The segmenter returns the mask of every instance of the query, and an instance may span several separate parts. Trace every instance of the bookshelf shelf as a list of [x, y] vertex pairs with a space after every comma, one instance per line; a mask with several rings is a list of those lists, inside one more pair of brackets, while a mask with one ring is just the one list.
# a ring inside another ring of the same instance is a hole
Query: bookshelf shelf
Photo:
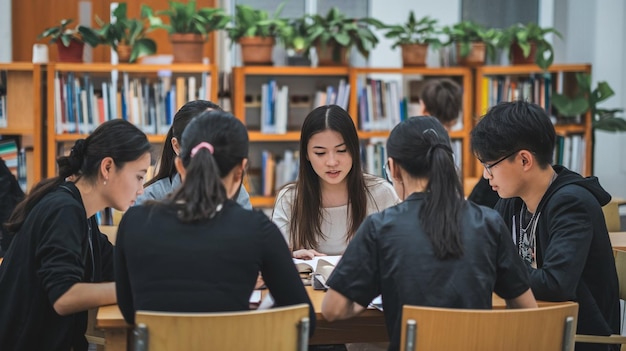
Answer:
[[84, 138], [102, 122], [115, 118], [125, 118], [147, 133], [150, 143], [160, 144], [164, 142], [166, 133], [170, 126], [175, 112], [186, 102], [197, 99], [206, 99], [217, 102], [218, 78], [216, 65], [194, 64], [181, 64], [159, 65], [90, 63], [79, 64], [59, 63], [48, 65], [47, 87], [47, 140], [46, 175], [53, 176], [56, 172], [56, 158], [60, 151], [59, 145]]
[[250, 197], [251, 205], [255, 208], [272, 208], [274, 205], [275, 200], [274, 196], [252, 196]]
[[43, 125], [42, 114], [42, 73], [44, 69], [42, 65], [23, 62], [0, 63], [0, 71], [2, 75], [0, 82], [0, 115], [4, 126], [0, 128], [0, 136], [4, 140], [10, 137], [16, 139], [19, 147], [16, 153], [20, 154], [24, 151], [26, 163], [19, 163], [14, 158], [18, 178], [26, 190], [30, 189], [33, 185], [42, 179], [43, 159], [42, 129]]
[[[476, 68], [474, 84], [475, 98], [475, 115], [480, 116], [486, 112], [488, 108], [500, 101], [508, 101], [518, 99], [528, 100], [537, 103], [545, 108], [548, 113], [556, 119], [555, 129], [557, 134], [557, 149], [555, 153], [555, 163], [561, 164], [585, 176], [591, 175], [592, 163], [592, 117], [590, 111], [580, 117], [580, 122], [560, 116], [550, 103], [552, 95], [556, 93], [568, 95], [575, 93], [577, 88], [576, 75], [582, 73], [591, 74], [591, 65], [585, 64], [556, 64], [551, 66], [545, 71], [535, 65], [503, 66], [486, 66]], [[475, 176], [479, 176], [483, 169], [477, 166]]]

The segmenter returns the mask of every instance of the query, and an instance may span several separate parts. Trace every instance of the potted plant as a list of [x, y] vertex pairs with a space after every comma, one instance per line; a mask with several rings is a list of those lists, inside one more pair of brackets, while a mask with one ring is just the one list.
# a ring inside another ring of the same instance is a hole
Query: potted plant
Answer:
[[509, 49], [510, 57], [512, 64], [531, 64], [535, 63], [544, 70], [548, 68], [553, 62], [554, 54], [552, 44], [545, 39], [547, 34], [553, 33], [560, 38], [562, 38], [561, 34], [554, 28], [543, 28], [534, 23], [523, 24], [518, 23], [509, 27], [503, 31], [498, 46], [505, 49]]
[[305, 15], [301, 17], [289, 19], [283, 31], [281, 31], [280, 40], [282, 41], [287, 53], [287, 65], [310, 66], [311, 63], [308, 56], [311, 45], [310, 41], [308, 40], [307, 29], [307, 25], [306, 23], [308, 16]]
[[119, 62], [135, 62], [137, 58], [147, 55], [153, 55], [156, 51], [156, 43], [151, 39], [146, 37], [148, 30], [144, 25], [144, 19], [131, 19], [127, 17], [127, 3], [120, 3], [113, 12], [114, 21], [109, 23], [105, 22], [96, 15], [96, 21], [101, 28], [95, 29], [83, 26], [79, 26], [79, 30], [85, 42], [94, 47], [100, 44], [110, 45], [118, 53]]
[[283, 2], [277, 8], [272, 17], [270, 17], [267, 11], [256, 9], [246, 5], [237, 5], [235, 9], [234, 23], [227, 30], [229, 37], [233, 43], [239, 43], [241, 47], [242, 57], [242, 61], [244, 65], [270, 65], [273, 63], [272, 58], [272, 51], [275, 44], [275, 38], [283, 38], [287, 25], [287, 20], [280, 18], [279, 16], [285, 3]]
[[583, 114], [590, 110], [594, 128], [610, 131], [626, 131], [626, 120], [616, 115], [624, 110], [622, 109], [602, 109], [597, 107], [597, 104], [615, 95], [615, 93], [608, 83], [604, 81], [598, 82], [597, 87], [592, 90], [591, 83], [591, 77], [589, 74], [581, 73], [576, 75], [577, 85], [578, 89], [572, 97], [562, 94], [554, 94], [552, 97], [552, 104], [558, 111], [560, 115], [564, 117], [577, 118]]
[[82, 62], [84, 43], [83, 39], [77, 28], [69, 28], [68, 25], [72, 23], [74, 19], [62, 19], [59, 25], [47, 28], [43, 32], [38, 35], [37, 39], [50, 38], [49, 44], [57, 44], [58, 56], [58, 61], [63, 62]]
[[[191, 62], [196, 63], [202, 62], [204, 44], [208, 39], [208, 34], [214, 31], [225, 29], [231, 18], [220, 8], [204, 8], [196, 9], [196, 0], [190, 0], [186, 3], [175, 1], [169, 1], [169, 9], [158, 11], [154, 14], [151, 8], [146, 5], [142, 5], [141, 11], [142, 17], [148, 18], [150, 23], [151, 28], [158, 28], [167, 30], [170, 34], [170, 39], [173, 48], [174, 62], [183, 63], [187, 63]], [[164, 23], [160, 17], [154, 15], [166, 15], [170, 19], [168, 24]]]
[[468, 66], [476, 66], [484, 64], [486, 56], [495, 60], [495, 51], [501, 32], [493, 28], [488, 29], [481, 25], [471, 21], [462, 21], [451, 26], [447, 26], [443, 28], [443, 33], [449, 37], [446, 45], [450, 45], [454, 44], [456, 47], [457, 60], [459, 65]]
[[387, 30], [385, 37], [395, 40], [392, 49], [401, 46], [403, 63], [404, 67], [415, 66], [425, 66], [427, 54], [429, 46], [437, 48], [442, 44], [437, 36], [439, 32], [436, 27], [437, 20], [433, 19], [428, 16], [424, 16], [420, 20], [416, 20], [414, 12], [411, 9], [407, 22], [403, 24], [384, 26]]
[[378, 42], [378, 39], [370, 27], [383, 28], [384, 24], [373, 18], [349, 18], [335, 7], [332, 7], [324, 17], [318, 14], [310, 16], [310, 20], [307, 24], [308, 41], [312, 43], [316, 48], [318, 56], [319, 65], [347, 65], [349, 50], [354, 46], [366, 58]]

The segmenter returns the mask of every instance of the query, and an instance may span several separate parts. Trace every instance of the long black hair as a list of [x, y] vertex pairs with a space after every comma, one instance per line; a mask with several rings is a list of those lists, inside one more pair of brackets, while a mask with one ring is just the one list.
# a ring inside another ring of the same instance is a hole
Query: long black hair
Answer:
[[74, 176], [76, 181], [81, 178], [91, 183], [95, 183], [98, 179], [100, 166], [103, 159], [111, 156], [117, 168], [122, 168], [125, 163], [137, 160], [148, 152], [151, 146], [145, 134], [134, 125], [122, 119], [116, 119], [105, 122], [98, 127], [85, 139], [80, 139], [76, 141], [69, 156], [61, 156], [57, 160], [59, 176], [43, 180], [34, 186], [26, 198], [17, 205], [6, 225], [7, 231], [11, 233], [17, 233], [33, 207], [45, 196], [66, 180], [69, 176]]
[[[182, 221], [189, 222], [212, 218], [227, 198], [226, 191], [223, 185], [222, 180], [233, 168], [247, 158], [249, 142], [246, 128], [240, 121], [229, 113], [214, 110], [204, 112], [193, 119], [183, 133], [180, 156], [186, 171], [186, 177], [181, 187], [165, 200], [164, 204], [173, 205], [179, 207], [178, 215]], [[192, 150], [202, 143], [207, 143], [211, 146], [198, 148], [192, 155]]]
[[460, 257], [463, 253], [462, 239], [460, 235], [461, 225], [461, 211], [465, 203], [463, 192], [463, 187], [455, 166], [449, 137], [445, 129], [437, 119], [432, 117], [412, 117], [397, 125], [392, 131], [387, 141], [387, 152], [389, 157], [412, 177], [428, 179], [425, 202], [419, 213], [419, 219], [424, 230], [433, 246], [436, 257], [443, 259]]
[[172, 138], [176, 138], [180, 144], [182, 141], [183, 132], [191, 119], [204, 111], [211, 110], [222, 110], [218, 105], [210, 101], [204, 100], [195, 100], [186, 103], [178, 110], [173, 119], [173, 122], [167, 133], [160, 158], [158, 162], [158, 170], [154, 177], [145, 183], [144, 188], [164, 178], [172, 178], [176, 173], [174, 161], [176, 156], [172, 144]]
[[357, 130], [349, 114], [342, 108], [336, 105], [319, 106], [310, 112], [302, 125], [300, 141], [300, 163], [298, 177], [295, 184], [295, 195], [290, 226], [291, 240], [294, 249], [305, 248], [317, 248], [319, 239], [325, 235], [321, 232], [322, 214], [322, 196], [319, 176], [316, 173], [307, 157], [307, 149], [309, 141], [313, 135], [327, 130], [336, 131], [341, 135], [348, 151], [352, 158], [352, 168], [346, 177], [348, 190], [349, 228], [346, 240], [351, 238], [367, 215], [367, 198], [368, 192], [362, 171]]

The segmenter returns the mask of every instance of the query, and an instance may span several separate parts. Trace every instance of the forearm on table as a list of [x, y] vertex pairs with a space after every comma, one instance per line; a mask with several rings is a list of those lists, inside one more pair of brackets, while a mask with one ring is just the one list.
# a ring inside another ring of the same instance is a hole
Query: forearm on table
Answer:
[[115, 283], [111, 282], [105, 283], [76, 283], [60, 297], [55, 302], [53, 306], [56, 312], [60, 315], [68, 315], [74, 313], [83, 311], [104, 305], [112, 304], [116, 303]]

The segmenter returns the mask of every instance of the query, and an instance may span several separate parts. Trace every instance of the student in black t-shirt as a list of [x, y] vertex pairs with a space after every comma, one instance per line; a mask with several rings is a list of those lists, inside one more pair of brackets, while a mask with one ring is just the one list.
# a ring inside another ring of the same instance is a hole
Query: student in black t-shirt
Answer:
[[160, 202], [154, 201], [133, 207], [126, 212], [119, 225], [115, 254], [115, 268], [118, 305], [128, 323], [134, 323], [136, 310], [184, 312], [212, 312], [248, 310], [250, 297], [260, 272], [277, 306], [309, 303], [311, 321], [314, 328], [315, 313], [291, 257], [290, 252], [279, 230], [262, 211], [246, 210], [231, 199], [240, 187], [248, 159], [248, 135], [245, 126], [230, 114], [222, 111], [209, 111], [194, 117], [184, 131], [179, 155], [175, 158], [175, 166], [182, 179], [182, 184], [173, 194]]
[[359, 228], [327, 283], [330, 288], [323, 301], [322, 312], [327, 321], [350, 318], [361, 312], [377, 295], [382, 294], [384, 312], [390, 339], [390, 350], [399, 350], [401, 310], [403, 305], [421, 305], [437, 307], [488, 309], [492, 307], [492, 295], [494, 291], [507, 301], [508, 307], [523, 308], [537, 306], [529, 286], [528, 273], [510, 240], [508, 229], [496, 211], [464, 201], [461, 183], [456, 173], [448, 133], [434, 117], [413, 117], [401, 123], [393, 129], [387, 141], [388, 174], [399, 197], [404, 200], [400, 204], [368, 217]]

